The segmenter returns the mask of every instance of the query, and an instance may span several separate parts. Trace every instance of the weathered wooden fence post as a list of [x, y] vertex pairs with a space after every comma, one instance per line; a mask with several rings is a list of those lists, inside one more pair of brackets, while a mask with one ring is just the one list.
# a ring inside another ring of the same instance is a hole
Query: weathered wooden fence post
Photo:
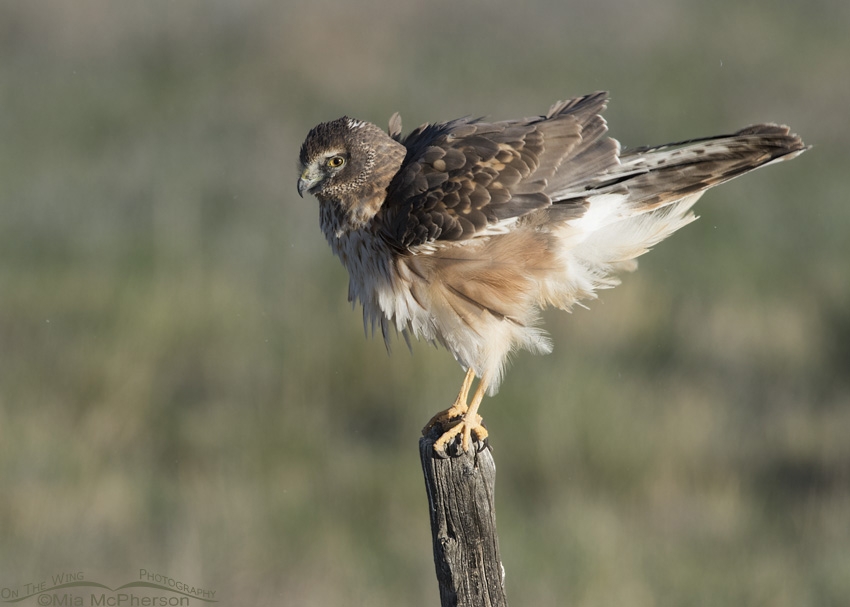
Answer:
[[478, 451], [474, 448], [458, 456], [442, 459], [436, 456], [433, 449], [434, 442], [440, 435], [439, 426], [428, 435], [421, 438], [419, 443], [421, 460], [427, 489], [435, 565], [442, 607], [507, 607], [504, 585], [504, 572], [499, 551], [495, 517], [494, 492], [496, 470], [490, 447]]

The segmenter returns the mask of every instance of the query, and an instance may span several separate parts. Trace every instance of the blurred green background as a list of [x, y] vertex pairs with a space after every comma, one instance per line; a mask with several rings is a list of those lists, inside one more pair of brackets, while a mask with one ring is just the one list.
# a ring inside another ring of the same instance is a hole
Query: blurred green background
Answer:
[[557, 99], [609, 88], [611, 134], [632, 147], [725, 132], [761, 121], [787, 122], [815, 148], [793, 162], [756, 172], [707, 194], [697, 207], [700, 219], [641, 259], [641, 269], [586, 310], [545, 315], [556, 346], [550, 357], [518, 355], [500, 394], [483, 405], [498, 468], [497, 511], [509, 599], [516, 605], [643, 606], [718, 605], [845, 606], [850, 598], [850, 218], [847, 141], [850, 100], [850, 3], [840, 0], [671, 1], [555, 0], [448, 2], [292, 0], [273, 2], [83, 0], [75, 2], [13, 2], [0, 5], [0, 584], [9, 587], [68, 570], [112, 586], [131, 581], [142, 567], [215, 590], [225, 605], [437, 605], [438, 597], [417, 444], [420, 426], [455, 397], [463, 373], [448, 353], [417, 343], [411, 356], [400, 341], [389, 358], [380, 340], [364, 340], [360, 315], [346, 301], [348, 279], [318, 230], [317, 203], [296, 197], [297, 148], [312, 125], [345, 114], [385, 125], [392, 111], [401, 110], [406, 132], [421, 123], [471, 114], [501, 119], [542, 113]]

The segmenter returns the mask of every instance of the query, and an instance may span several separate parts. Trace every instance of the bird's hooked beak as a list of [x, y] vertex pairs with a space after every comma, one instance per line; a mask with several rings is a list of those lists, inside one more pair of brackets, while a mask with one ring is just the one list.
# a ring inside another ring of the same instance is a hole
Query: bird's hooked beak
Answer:
[[308, 192], [312, 188], [321, 180], [321, 176], [314, 171], [312, 167], [304, 168], [298, 181], [297, 187], [299, 195], [303, 198], [304, 192]]

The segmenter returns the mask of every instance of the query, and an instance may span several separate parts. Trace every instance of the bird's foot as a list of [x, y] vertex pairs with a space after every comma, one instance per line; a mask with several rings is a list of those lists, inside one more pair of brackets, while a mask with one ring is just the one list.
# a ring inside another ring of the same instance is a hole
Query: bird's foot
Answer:
[[469, 451], [472, 440], [472, 435], [475, 435], [476, 440], [480, 442], [479, 451], [485, 444], [484, 442], [488, 435], [488, 431], [482, 424], [483, 418], [473, 411], [468, 411], [461, 419], [457, 421], [436, 440], [433, 447], [437, 455], [441, 457], [448, 457], [447, 450], [451, 444], [457, 444], [456, 437], [460, 436], [460, 454]]
[[467, 403], [458, 401], [451, 407], [433, 416], [423, 429], [422, 432], [423, 436], [428, 434], [434, 427], [438, 425], [442, 428], [448, 427], [454, 420], [466, 414], [468, 410]]

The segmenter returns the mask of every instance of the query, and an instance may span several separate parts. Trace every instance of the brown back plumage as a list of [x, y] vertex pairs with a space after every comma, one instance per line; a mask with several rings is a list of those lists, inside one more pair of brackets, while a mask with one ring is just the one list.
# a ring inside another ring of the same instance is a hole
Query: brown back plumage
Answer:
[[[569, 160], [589, 155], [598, 161], [602, 149], [606, 150], [604, 166], [616, 164], [615, 144], [597, 143], [606, 126], [599, 113], [605, 106], [605, 93], [595, 94], [553, 106], [547, 115], [519, 120], [490, 123], [467, 119], [420, 127], [402, 140], [408, 151], [404, 162], [390, 186], [380, 219], [385, 237], [403, 250], [436, 240], [457, 241], [489, 233], [501, 223], [551, 206], [553, 201], [549, 194], [561, 180], [558, 172]], [[565, 201], [558, 207], [557, 218], [579, 217], [584, 211], [584, 201]]]

